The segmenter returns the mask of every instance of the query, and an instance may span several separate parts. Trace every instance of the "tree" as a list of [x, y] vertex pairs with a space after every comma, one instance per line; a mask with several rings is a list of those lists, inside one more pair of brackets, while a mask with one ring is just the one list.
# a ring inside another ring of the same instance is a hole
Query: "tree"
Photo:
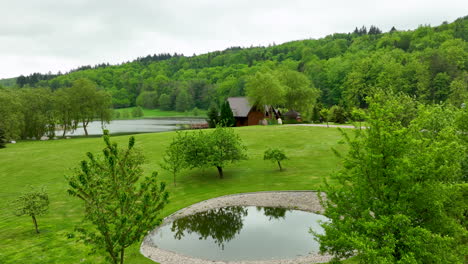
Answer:
[[[165, 189], [165, 183], [157, 181], [157, 173], [153, 172], [152, 176], [141, 179], [143, 174], [142, 165], [145, 157], [135, 148], [135, 137], [130, 137], [127, 148], [123, 149], [118, 147], [117, 143], [111, 142], [108, 130], [104, 130], [104, 138], [105, 146], [102, 157], [95, 157], [92, 153], [87, 153], [88, 160], [83, 160], [73, 175], [67, 178], [69, 185], [68, 194], [83, 200], [85, 208], [84, 225], [76, 228], [82, 235], [82, 239], [87, 243], [91, 244], [97, 249], [107, 252], [109, 260], [113, 263], [124, 263], [124, 254], [126, 248], [138, 241], [150, 230], [161, 223], [160, 213], [168, 201], [168, 194]], [[92, 228], [88, 223], [92, 224]]]
[[343, 107], [336, 105], [335, 105], [331, 107], [329, 114], [329, 121], [336, 122], [334, 123], [344, 124], [346, 121], [346, 115], [345, 110]]
[[283, 150], [275, 148], [271, 149], [271, 148], [264, 152], [264, 160], [269, 160], [273, 162], [277, 162], [277, 163], [279, 167], [280, 171], [282, 171], [281, 161], [286, 160], [287, 158]]
[[2, 129], [5, 134], [6, 141], [20, 137], [24, 128], [24, 115], [22, 110], [22, 103], [20, 98], [18, 94], [13, 91], [0, 89], [0, 129]]
[[176, 100], [175, 106], [175, 110], [181, 112], [186, 111], [192, 109], [193, 105], [193, 99], [186, 89], [181, 89], [177, 95]]
[[219, 118], [218, 110], [216, 106], [217, 105], [212, 104], [209, 109], [207, 113], [207, 121], [210, 128], [215, 128], [216, 126], [219, 122], [220, 116]]
[[172, 142], [166, 150], [165, 154], [163, 157], [163, 162], [161, 163], [161, 167], [169, 172], [173, 174], [173, 178], [174, 186], [176, 186], [176, 175], [182, 170], [188, 166], [185, 160], [184, 154], [184, 150], [186, 146], [183, 143], [183, 136], [179, 133], [177, 133], [177, 138], [174, 138]]
[[88, 136], [87, 125], [96, 118], [100, 118], [101, 122], [109, 122], [111, 117], [111, 96], [106, 92], [98, 89], [96, 84], [88, 79], [83, 78], [74, 81], [72, 86], [69, 91], [71, 98], [71, 103], [73, 107], [73, 113], [75, 125], [81, 121], [86, 136]]
[[221, 108], [220, 119], [219, 123], [223, 126], [230, 127], [236, 126], [235, 125], [235, 119], [229, 103], [227, 100], [226, 100], [222, 106]]
[[39, 233], [37, 221], [36, 217], [47, 213], [49, 208], [49, 199], [47, 194], [44, 188], [40, 189], [35, 189], [31, 186], [29, 191], [24, 193], [13, 202], [14, 210], [14, 215], [19, 216], [27, 215], [31, 217], [35, 228], [36, 233]]
[[1, 127], [0, 129], [0, 148], [5, 148], [6, 146], [7, 141], [6, 138], [5, 133]]
[[139, 106], [138, 106], [132, 109], [132, 116], [135, 117], [142, 117], [144, 114], [142, 108]]
[[312, 108], [320, 94], [320, 91], [314, 87], [310, 80], [303, 74], [299, 72], [291, 70], [281, 70], [278, 74], [280, 82], [284, 85], [285, 89], [284, 99], [284, 106], [291, 110], [302, 112], [309, 110]]
[[159, 106], [161, 109], [162, 110], [167, 111], [172, 109], [171, 104], [171, 99], [169, 95], [167, 94], [161, 94], [158, 100], [159, 102]]
[[227, 163], [231, 163], [247, 159], [245, 152], [246, 148], [242, 143], [240, 137], [236, 134], [232, 128], [223, 127], [218, 126], [208, 137], [208, 146], [206, 156], [206, 165], [216, 166], [220, 178], [223, 179], [223, 168]]
[[158, 105], [158, 96], [157, 92], [153, 91], [144, 91], [137, 97], [136, 102], [136, 104], [139, 106], [149, 109], [153, 109], [157, 107]]
[[359, 108], [354, 108], [351, 112], [351, 119], [355, 122], [359, 122], [359, 129], [363, 129], [362, 128], [361, 122], [365, 120], [366, 114], [364, 110]]
[[246, 86], [246, 94], [251, 104], [262, 109], [266, 105], [271, 106], [269, 109], [269, 114], [270, 118], [274, 118], [270, 108], [280, 105], [284, 102], [284, 98], [285, 88], [276, 77], [272, 72], [257, 72], [255, 75], [248, 79]]
[[466, 183], [462, 179], [461, 165], [465, 156], [467, 145], [460, 139], [455, 126], [453, 110], [439, 106], [427, 106], [419, 108], [417, 116], [407, 127], [395, 117], [403, 115], [407, 108], [401, 104], [401, 95], [396, 96], [378, 91], [369, 101], [368, 129], [354, 131], [356, 136], [352, 138], [344, 133], [349, 149], [342, 170], [332, 176], [333, 184], [326, 184], [324, 189], [328, 198], [321, 201], [325, 209], [325, 215], [332, 221], [322, 224], [325, 230], [324, 236], [316, 234], [321, 245], [321, 251], [330, 253], [338, 259], [353, 256], [361, 263], [463, 263], [467, 254], [466, 243], [467, 232], [466, 225]]
[[327, 123], [327, 127], [329, 127], [329, 123], [328, 125], [330, 113], [329, 109], [328, 109], [324, 107], [324, 108], [321, 109], [320, 112], [319, 112], [322, 119], [324, 121]]

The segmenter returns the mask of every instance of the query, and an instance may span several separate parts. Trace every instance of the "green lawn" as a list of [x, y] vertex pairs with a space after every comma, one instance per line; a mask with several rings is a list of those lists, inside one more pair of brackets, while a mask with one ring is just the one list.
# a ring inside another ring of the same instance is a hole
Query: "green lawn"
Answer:
[[[67, 235], [82, 218], [82, 209], [80, 201], [76, 198], [68, 196], [66, 192], [67, 186], [64, 176], [72, 173], [71, 168], [76, 167], [87, 151], [98, 152], [103, 148], [102, 138], [79, 138], [65, 140], [20, 142], [16, 144], [9, 144], [6, 149], [0, 149], [0, 263], [100, 263], [104, 258], [89, 254], [86, 247], [73, 239], [68, 239]], [[177, 187], [173, 187], [170, 175], [160, 169], [158, 164], [161, 159], [161, 155], [174, 135], [174, 132], [135, 135], [137, 144], [148, 159], [144, 169], [147, 174], [154, 170], [160, 171], [160, 178], [168, 183], [171, 201], [164, 212], [164, 216], [196, 202], [223, 195], [236, 193], [271, 190], [319, 190], [324, 178], [339, 167], [339, 160], [331, 151], [332, 146], [341, 151], [344, 146], [336, 142], [341, 138], [339, 131], [335, 128], [269, 126], [235, 128], [248, 148], [249, 160], [228, 166], [225, 170], [225, 179], [221, 180], [217, 178], [217, 172], [215, 168], [187, 171], [179, 176]], [[38, 218], [39, 227], [42, 232], [37, 236], [34, 232], [31, 219], [27, 217], [17, 217], [12, 214], [9, 204], [28, 184], [46, 186], [50, 196], [50, 214]], [[284, 164], [285, 170], [279, 173], [276, 164], [263, 161], [263, 151], [270, 146], [276, 146], [284, 149], [289, 158]], [[154, 263], [139, 255], [139, 243], [127, 251], [127, 263]], [[128, 136], [120, 136], [112, 138], [122, 144], [126, 143]]]
[[[198, 110], [197, 114], [192, 111], [183, 112], [171, 111], [165, 111], [157, 109], [148, 109], [142, 108], [144, 115], [143, 117], [133, 117], [131, 116], [132, 110], [136, 107], [128, 107], [130, 108], [125, 108], [117, 109], [113, 110], [120, 112], [120, 117], [115, 119], [130, 119], [151, 118], [155, 118], [178, 117], [190, 117], [205, 118], [206, 116], [206, 110]], [[123, 112], [127, 112], [129, 113], [129, 117], [123, 117]]]

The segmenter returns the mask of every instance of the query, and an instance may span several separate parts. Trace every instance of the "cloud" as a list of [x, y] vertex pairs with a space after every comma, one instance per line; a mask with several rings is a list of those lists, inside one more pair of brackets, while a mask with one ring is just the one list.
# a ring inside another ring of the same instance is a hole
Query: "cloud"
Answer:
[[57, 0], [0, 0], [0, 9], [4, 11], [0, 25], [0, 78], [12, 77], [33, 72], [66, 71], [79, 66], [104, 62], [118, 63], [149, 54], [167, 52], [171, 53], [198, 54], [234, 46], [266, 45], [273, 42], [278, 43], [299, 39], [318, 38], [336, 32], [350, 32], [357, 26], [374, 24], [387, 32], [393, 25], [400, 29], [414, 29], [420, 24], [437, 25], [446, 20], [451, 21], [465, 15], [468, 5], [466, 1], [450, 0], [433, 3], [419, 0], [411, 1], [379, 1], [361, 0], [355, 1], [333, 0], [326, 1], [306, 0], [196, 0], [135, 0], [131, 1], [113, 0], [90, 1], [86, 0], [61, 1]]

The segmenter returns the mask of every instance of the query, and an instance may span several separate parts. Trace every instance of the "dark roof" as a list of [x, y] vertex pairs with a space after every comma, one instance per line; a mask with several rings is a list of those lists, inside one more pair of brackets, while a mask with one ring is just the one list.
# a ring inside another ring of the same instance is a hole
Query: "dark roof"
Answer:
[[226, 100], [228, 100], [230, 106], [233, 113], [234, 117], [247, 117], [252, 107], [248, 101], [246, 97], [230, 97]]

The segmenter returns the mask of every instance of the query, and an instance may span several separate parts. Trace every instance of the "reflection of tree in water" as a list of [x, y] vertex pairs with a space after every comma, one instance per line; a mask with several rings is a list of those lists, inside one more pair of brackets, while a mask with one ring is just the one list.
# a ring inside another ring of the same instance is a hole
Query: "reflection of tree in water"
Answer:
[[283, 218], [284, 220], [286, 213], [286, 212], [290, 211], [289, 209], [272, 207], [257, 207], [257, 211], [261, 211], [263, 208], [264, 214], [265, 216], [269, 217], [269, 220]]
[[190, 233], [195, 232], [200, 236], [199, 239], [206, 239], [210, 237], [215, 240], [216, 244], [224, 249], [224, 243], [231, 240], [239, 233], [243, 226], [243, 217], [247, 216], [247, 209], [239, 206], [235, 206], [231, 207], [227, 207], [214, 209], [208, 211], [202, 212], [175, 220], [172, 225], [171, 231], [175, 233], [174, 237], [179, 240], [184, 236], [184, 232]]

